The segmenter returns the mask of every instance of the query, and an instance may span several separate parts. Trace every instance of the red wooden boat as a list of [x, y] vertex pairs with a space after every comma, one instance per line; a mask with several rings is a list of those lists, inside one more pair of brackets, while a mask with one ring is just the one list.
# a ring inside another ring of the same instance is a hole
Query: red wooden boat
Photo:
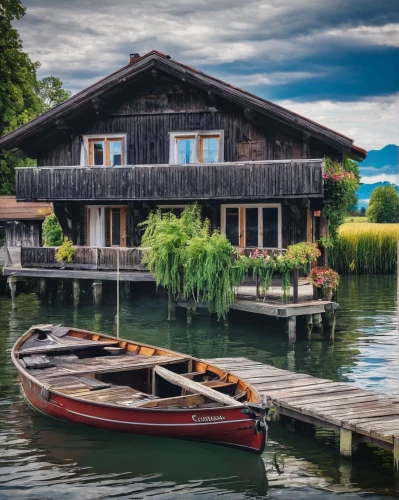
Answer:
[[12, 350], [12, 360], [19, 373], [22, 394], [33, 408], [46, 415], [68, 421], [106, 429], [146, 435], [204, 441], [231, 446], [259, 454], [263, 452], [267, 433], [266, 416], [267, 410], [254, 387], [234, 375], [204, 361], [176, 352], [102, 334], [56, 325], [38, 325], [33, 327], [18, 340]]

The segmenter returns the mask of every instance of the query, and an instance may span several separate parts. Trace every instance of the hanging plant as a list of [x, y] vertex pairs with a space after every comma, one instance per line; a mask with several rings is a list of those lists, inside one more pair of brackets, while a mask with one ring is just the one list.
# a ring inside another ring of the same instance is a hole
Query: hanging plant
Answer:
[[276, 270], [281, 274], [282, 280], [283, 303], [289, 302], [290, 294], [290, 278], [291, 272], [295, 267], [295, 261], [288, 258], [285, 255], [281, 254], [276, 257]]
[[317, 260], [317, 258], [321, 256], [321, 252], [317, 247], [317, 243], [311, 243], [301, 242], [296, 244], [288, 246], [285, 255], [286, 259], [292, 261], [293, 265], [293, 269], [301, 269], [308, 273], [311, 263]]
[[63, 263], [71, 263], [76, 253], [76, 247], [73, 246], [73, 242], [65, 236], [64, 241], [60, 247], [56, 250], [56, 255], [55, 253], [56, 259], [57, 261]]
[[276, 262], [274, 258], [268, 254], [267, 250], [260, 249], [256, 249], [250, 254], [249, 259], [250, 267], [252, 268], [254, 277], [258, 277], [259, 282], [260, 286], [260, 292], [264, 297], [269, 289], [271, 284], [273, 273], [276, 269]]
[[328, 223], [329, 236], [334, 242], [338, 237], [338, 228], [344, 221], [349, 207], [353, 201], [356, 192], [358, 188], [359, 182], [354, 173], [345, 171], [342, 165], [326, 157], [323, 177], [324, 185], [323, 214], [327, 217]]

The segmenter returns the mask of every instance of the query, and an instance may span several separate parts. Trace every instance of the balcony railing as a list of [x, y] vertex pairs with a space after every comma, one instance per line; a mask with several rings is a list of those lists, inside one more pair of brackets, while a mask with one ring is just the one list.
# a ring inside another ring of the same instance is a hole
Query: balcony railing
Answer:
[[95, 247], [89, 247], [77, 246], [74, 258], [71, 263], [61, 263], [56, 260], [56, 247], [21, 247], [21, 266], [24, 268], [53, 268], [99, 270], [117, 270], [117, 253], [119, 252], [119, 270], [143, 271], [147, 270], [145, 266], [141, 264], [143, 254], [141, 249], [137, 248]]
[[293, 197], [323, 197], [323, 160], [283, 160], [277, 161], [183, 165], [151, 165], [112, 167], [46, 167], [17, 169], [17, 200], [24, 201], [46, 200], [53, 201], [62, 200], [103, 201], [201, 199], [251, 199]]

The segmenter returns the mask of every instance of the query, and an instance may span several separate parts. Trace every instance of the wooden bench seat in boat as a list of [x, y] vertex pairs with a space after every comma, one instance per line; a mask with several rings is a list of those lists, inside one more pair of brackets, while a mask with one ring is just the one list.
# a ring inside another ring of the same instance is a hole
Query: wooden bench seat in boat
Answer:
[[43, 369], [33, 369], [29, 372], [41, 381], [45, 381], [47, 377], [64, 376], [70, 374], [79, 374], [104, 373], [127, 371], [145, 368], [150, 368], [160, 364], [172, 364], [178, 362], [182, 362], [188, 359], [180, 356], [145, 356], [137, 355], [133, 356], [125, 355], [117, 356], [107, 356], [92, 358], [80, 359], [73, 362], [63, 362], [59, 363], [55, 366]]
[[34, 354], [45, 354], [69, 351], [74, 351], [90, 349], [102, 349], [111, 346], [119, 346], [119, 341], [115, 340], [106, 341], [94, 341], [75, 337], [63, 336], [65, 337], [54, 339], [54, 342], [37, 346], [37, 343], [30, 347], [24, 347], [16, 353], [20, 356], [24, 356]]

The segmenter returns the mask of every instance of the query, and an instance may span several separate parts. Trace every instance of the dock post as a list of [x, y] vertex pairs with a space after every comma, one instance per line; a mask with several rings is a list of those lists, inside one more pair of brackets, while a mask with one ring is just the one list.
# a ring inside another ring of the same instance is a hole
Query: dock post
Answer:
[[192, 316], [196, 313], [196, 304], [195, 300], [191, 299], [190, 299], [187, 304], [186, 310], [187, 316], [187, 324], [191, 324], [192, 320]]
[[168, 289], [168, 321], [175, 321], [176, 318], [175, 313], [175, 302], [173, 299], [172, 294], [170, 289]]
[[78, 279], [76, 278], [74, 278], [72, 283], [73, 295], [73, 302], [75, 307], [77, 307], [79, 306], [80, 296], [80, 283]]
[[69, 280], [65, 279], [62, 279], [60, 294], [61, 301], [66, 302], [70, 299], [70, 287]]
[[323, 326], [322, 321], [322, 317], [321, 313], [317, 313], [313, 314], [313, 327], [315, 327], [321, 330], [322, 330]]
[[340, 454], [345, 457], [351, 458], [352, 456], [352, 431], [342, 428], [340, 430]]
[[48, 287], [47, 278], [40, 278], [39, 281], [39, 294], [40, 302], [43, 304], [47, 302], [47, 291]]
[[11, 307], [14, 311], [17, 307], [16, 306], [16, 296], [17, 278], [14, 276], [10, 276], [7, 278], [7, 282], [10, 288], [11, 293], [12, 305]]
[[286, 323], [286, 332], [287, 330], [289, 344], [293, 344], [295, 342], [296, 338], [296, 316], [291, 316], [287, 318]]
[[121, 284], [121, 296], [124, 300], [129, 298], [130, 296], [130, 290], [131, 282], [129, 281], [123, 281]]
[[95, 306], [97, 306], [101, 305], [102, 299], [102, 291], [103, 285], [101, 280], [95, 280], [92, 285], [93, 291], [93, 301]]
[[47, 282], [47, 302], [50, 307], [54, 302], [57, 294], [57, 286], [58, 284], [56, 279], [49, 279]]
[[307, 315], [306, 316], [306, 323], [307, 329], [308, 339], [311, 340], [311, 338], [313, 327], [313, 318], [311, 314]]
[[336, 312], [339, 307], [337, 303], [330, 303], [325, 306], [325, 311], [326, 311], [323, 315], [323, 326], [325, 331], [325, 335], [330, 339], [334, 339], [335, 330], [336, 322]]

